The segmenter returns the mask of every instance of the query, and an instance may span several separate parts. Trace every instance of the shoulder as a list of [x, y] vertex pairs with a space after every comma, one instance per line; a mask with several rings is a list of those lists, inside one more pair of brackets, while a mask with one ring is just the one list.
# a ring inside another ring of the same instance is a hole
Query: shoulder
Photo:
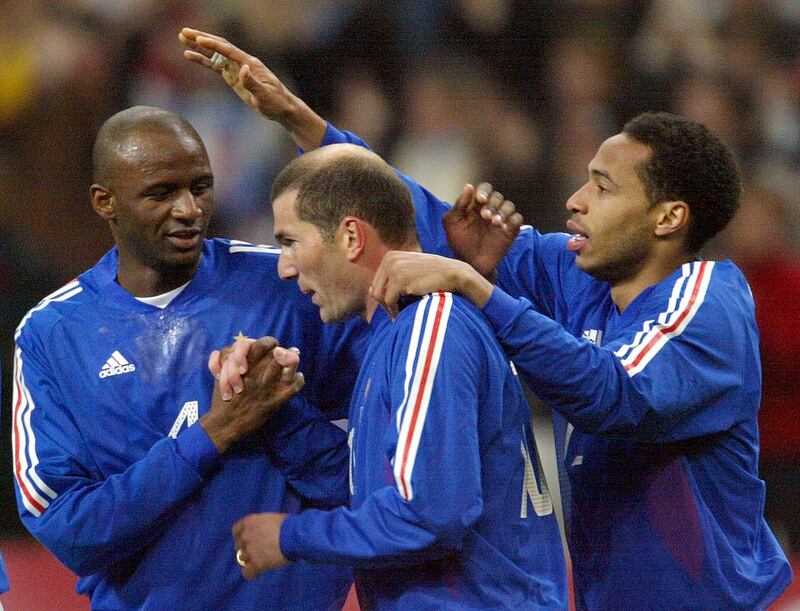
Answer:
[[478, 309], [471, 303], [459, 295], [447, 292], [438, 292], [426, 295], [402, 310], [395, 324], [395, 333], [410, 337], [412, 342], [439, 345], [440, 347], [446, 343], [450, 345], [457, 344], [463, 347], [474, 347], [482, 350], [485, 343], [494, 337], [487, 323]]
[[244, 269], [255, 268], [263, 270], [265, 266], [277, 266], [277, 261], [280, 255], [280, 248], [272, 245], [248, 243], [243, 241], [218, 238], [214, 238], [206, 241], [206, 248], [209, 255], [213, 258], [215, 266], [227, 266]]
[[85, 275], [81, 275], [48, 295], [26, 313], [18, 325], [15, 334], [15, 341], [19, 341], [22, 336], [29, 337], [46, 337], [52, 329], [77, 308], [93, 300], [87, 285]]

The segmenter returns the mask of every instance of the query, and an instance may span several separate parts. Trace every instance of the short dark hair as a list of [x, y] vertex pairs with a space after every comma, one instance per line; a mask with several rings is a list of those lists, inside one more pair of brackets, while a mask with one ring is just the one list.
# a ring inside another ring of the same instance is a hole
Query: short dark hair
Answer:
[[297, 190], [296, 213], [299, 218], [316, 226], [327, 241], [332, 240], [340, 223], [345, 216], [351, 215], [365, 220], [376, 229], [382, 241], [393, 248], [418, 243], [414, 210], [409, 189], [387, 164], [378, 156], [363, 149], [333, 151], [334, 147], [349, 147], [353, 145], [333, 145], [306, 154], [290, 162], [274, 180], [271, 195], [272, 202], [287, 191]]
[[660, 112], [641, 114], [624, 125], [623, 133], [651, 148], [652, 154], [637, 170], [651, 204], [667, 201], [685, 201], [690, 209], [689, 226], [685, 245], [687, 252], [695, 253], [711, 238], [724, 228], [734, 216], [738, 208], [742, 191], [740, 174], [732, 152], [713, 132], [703, 125], [673, 114]]

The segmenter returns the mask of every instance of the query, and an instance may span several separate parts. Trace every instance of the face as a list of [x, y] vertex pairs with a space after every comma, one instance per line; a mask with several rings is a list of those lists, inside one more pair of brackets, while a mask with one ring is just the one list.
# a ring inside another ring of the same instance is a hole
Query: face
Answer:
[[567, 224], [568, 231], [573, 235], [567, 246], [576, 253], [576, 262], [579, 268], [596, 277], [614, 284], [635, 278], [652, 256], [655, 239], [654, 229], [655, 208], [651, 206], [636, 170], [652, 153], [649, 147], [620, 133], [603, 142], [588, 167], [589, 181], [570, 197], [565, 206], [573, 214]]
[[274, 227], [275, 237], [282, 250], [277, 268], [282, 279], [294, 279], [303, 293], [311, 296], [312, 302], [319, 308], [321, 319], [327, 323], [339, 322], [364, 313], [366, 300], [366, 290], [357, 280], [358, 276], [347, 257], [345, 243], [339, 230], [332, 241], [326, 241], [316, 226], [297, 217], [295, 210], [296, 189], [282, 193], [273, 203]]
[[111, 225], [120, 252], [120, 262], [133, 268], [144, 267], [156, 270], [163, 275], [180, 275], [188, 269], [193, 273], [199, 262], [203, 241], [213, 208], [213, 177], [207, 155], [202, 144], [191, 134], [173, 134], [146, 132], [126, 141], [117, 149], [119, 163], [108, 188], [109, 202], [112, 206]]

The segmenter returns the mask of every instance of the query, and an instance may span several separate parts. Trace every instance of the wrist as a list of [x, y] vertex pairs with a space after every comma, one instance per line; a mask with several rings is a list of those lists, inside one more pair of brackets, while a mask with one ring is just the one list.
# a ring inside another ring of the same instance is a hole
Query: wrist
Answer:
[[325, 136], [327, 128], [327, 122], [323, 119], [299, 98], [293, 95], [286, 111], [281, 118], [281, 122], [297, 145], [304, 151], [309, 151], [320, 147]]
[[219, 422], [213, 411], [210, 411], [198, 420], [198, 424], [202, 427], [213, 444], [221, 454], [226, 452], [236, 438], [228, 432], [224, 422]]
[[459, 293], [470, 301], [478, 308], [483, 308], [489, 300], [491, 296], [493, 288], [493, 284], [486, 279], [476, 270], [466, 263], [463, 263], [459, 271], [457, 283]]

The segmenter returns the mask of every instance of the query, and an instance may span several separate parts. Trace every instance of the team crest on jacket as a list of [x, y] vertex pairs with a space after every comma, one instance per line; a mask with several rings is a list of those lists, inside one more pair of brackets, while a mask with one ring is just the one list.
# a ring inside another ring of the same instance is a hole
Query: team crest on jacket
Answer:
[[119, 351], [114, 351], [110, 357], [108, 358], [98, 374], [100, 378], [104, 378], [133, 372], [137, 369], [134, 364], [130, 363]]

